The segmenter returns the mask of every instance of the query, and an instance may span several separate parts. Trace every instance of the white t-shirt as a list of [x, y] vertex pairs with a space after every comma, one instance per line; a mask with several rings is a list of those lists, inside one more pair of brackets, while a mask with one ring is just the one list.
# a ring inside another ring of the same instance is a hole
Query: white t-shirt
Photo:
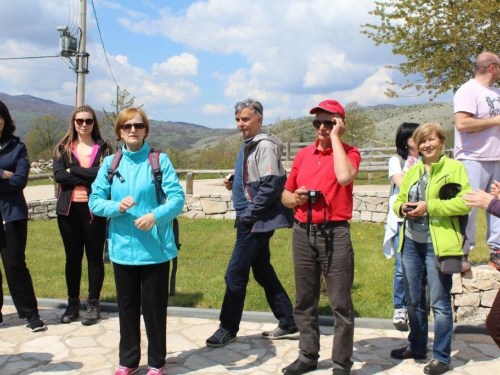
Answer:
[[[460, 87], [455, 94], [454, 99], [454, 113], [461, 112], [471, 113], [474, 118], [481, 119], [493, 117], [500, 114], [500, 90], [495, 87], [485, 87], [473, 78]], [[455, 159], [462, 160], [495, 161], [500, 160], [500, 126], [495, 126], [476, 132], [471, 132], [457, 131], [455, 126]]]
[[[409, 156], [404, 162], [403, 167], [401, 167], [401, 161], [398, 156], [394, 156], [389, 159], [389, 169], [388, 176], [392, 183], [392, 176], [397, 175], [395, 174], [400, 174], [404, 175], [404, 174], [408, 169], [419, 161], [419, 159]], [[394, 190], [393, 194], [396, 195], [399, 193], [400, 189], [396, 186], [394, 186]]]
[[[388, 207], [388, 211], [385, 235], [384, 234], [383, 249], [387, 258], [391, 257], [397, 249], [394, 249], [394, 244], [392, 240], [398, 231], [398, 223], [404, 221], [393, 212], [393, 205], [397, 195], [400, 191], [399, 187], [395, 186], [394, 187], [393, 195], [389, 197]], [[398, 173], [403, 175], [408, 169], [419, 161], [419, 159], [409, 156], [402, 167], [400, 157], [394, 156], [389, 159], [389, 179]]]

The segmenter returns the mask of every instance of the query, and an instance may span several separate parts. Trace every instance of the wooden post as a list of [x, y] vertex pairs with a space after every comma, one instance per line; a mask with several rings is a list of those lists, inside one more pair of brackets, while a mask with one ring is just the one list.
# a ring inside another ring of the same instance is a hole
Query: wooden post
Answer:
[[190, 172], [186, 173], [186, 194], [193, 194], [194, 175], [194, 173], [193, 172]]
[[290, 142], [286, 142], [286, 161], [290, 161], [291, 159], [291, 151]]

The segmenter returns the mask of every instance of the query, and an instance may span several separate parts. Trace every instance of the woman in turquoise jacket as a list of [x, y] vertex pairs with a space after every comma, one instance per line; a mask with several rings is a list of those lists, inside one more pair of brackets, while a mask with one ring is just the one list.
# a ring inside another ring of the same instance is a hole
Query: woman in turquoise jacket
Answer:
[[[426, 359], [428, 335], [427, 304], [422, 297], [422, 292], [428, 281], [430, 292], [430, 305], [434, 314], [434, 338], [432, 359], [424, 368], [425, 374], [443, 374], [449, 370], [453, 324], [453, 316], [451, 301], [452, 274], [445, 274], [436, 268], [436, 256], [462, 256], [464, 237], [460, 229], [459, 216], [468, 214], [470, 208], [466, 206], [461, 196], [471, 189], [464, 166], [460, 162], [446, 158], [442, 151], [446, 138], [444, 130], [440, 124], [427, 123], [418, 127], [413, 134], [413, 138], [422, 157], [421, 161], [410, 169], [405, 175], [393, 208], [397, 215], [405, 218], [400, 234], [401, 242], [398, 250], [402, 255], [403, 274], [408, 308], [410, 331], [409, 342], [404, 348], [391, 350], [391, 357], [399, 359]], [[449, 183], [460, 184], [460, 192], [453, 198], [445, 200], [439, 199], [440, 188]]]
[[178, 255], [171, 223], [182, 211], [184, 203], [184, 194], [174, 169], [167, 155], [159, 154], [160, 168], [162, 172], [161, 190], [166, 199], [158, 201], [150, 159], [150, 148], [145, 141], [149, 131], [149, 123], [145, 113], [139, 108], [129, 108], [122, 111], [118, 116], [114, 126], [114, 131], [118, 141], [123, 140], [122, 155], [110, 184], [108, 173], [113, 156], [105, 158], [92, 187], [92, 193], [89, 200], [89, 207], [95, 215], [111, 218], [109, 225], [108, 242], [110, 256], [113, 266], [119, 311], [120, 330], [119, 363], [114, 375], [130, 375], [138, 369], [140, 358], [140, 311], [142, 307], [148, 341], [148, 375], [163, 374], [165, 369], [166, 345], [166, 311], [168, 295], [169, 261]]

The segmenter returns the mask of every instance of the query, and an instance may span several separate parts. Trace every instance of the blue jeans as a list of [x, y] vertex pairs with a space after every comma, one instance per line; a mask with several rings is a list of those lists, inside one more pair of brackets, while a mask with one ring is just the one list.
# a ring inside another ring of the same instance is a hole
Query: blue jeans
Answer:
[[278, 319], [280, 327], [286, 329], [296, 326], [293, 314], [293, 307], [287, 294], [277, 276], [270, 262], [270, 252], [269, 241], [275, 231], [256, 233], [252, 233], [250, 227], [238, 221], [236, 223], [237, 235], [236, 243], [225, 274], [226, 290], [220, 314], [221, 326], [234, 334], [238, 332], [243, 310], [250, 270], [251, 268], [255, 279], [264, 289], [267, 301], [274, 315]]
[[403, 275], [402, 268], [401, 259], [401, 255], [398, 251], [400, 239], [399, 232], [402, 226], [402, 222], [398, 224], [398, 231], [396, 235], [392, 239], [393, 243], [393, 247], [395, 251], [394, 255], [395, 259], [395, 266], [393, 280], [393, 299], [394, 309], [406, 309], [407, 305], [405, 295]]
[[435, 268], [435, 258], [433, 244], [418, 243], [405, 236], [402, 259], [405, 289], [407, 299], [410, 330], [409, 339], [409, 349], [413, 352], [419, 354], [427, 354], [428, 333], [427, 306], [425, 296], [426, 278], [429, 284], [430, 294], [430, 305], [434, 315], [434, 329], [433, 358], [445, 363], [450, 364], [451, 343], [453, 328], [453, 316], [451, 302], [452, 275], [442, 273]]

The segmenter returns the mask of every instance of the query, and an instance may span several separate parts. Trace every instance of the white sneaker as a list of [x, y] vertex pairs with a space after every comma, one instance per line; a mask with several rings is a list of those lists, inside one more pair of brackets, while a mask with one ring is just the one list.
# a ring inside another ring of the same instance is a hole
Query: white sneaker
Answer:
[[405, 309], [395, 309], [394, 312], [393, 319], [393, 323], [397, 330], [404, 331], [408, 331], [408, 317], [407, 310]]

